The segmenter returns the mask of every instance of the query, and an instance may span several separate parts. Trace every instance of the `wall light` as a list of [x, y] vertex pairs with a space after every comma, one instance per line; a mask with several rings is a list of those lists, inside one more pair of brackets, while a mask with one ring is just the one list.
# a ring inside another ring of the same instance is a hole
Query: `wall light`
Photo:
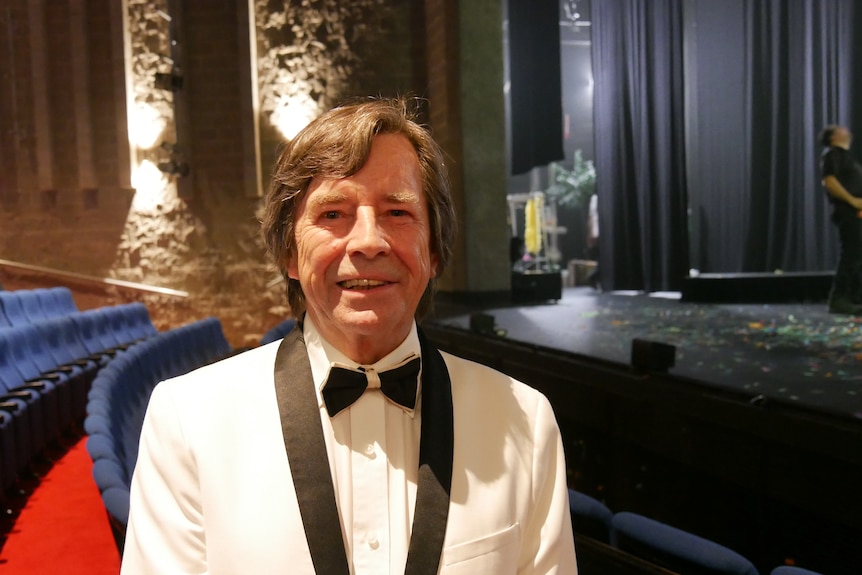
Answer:
[[164, 200], [168, 183], [167, 179], [163, 173], [154, 163], [149, 160], [143, 160], [139, 166], [133, 171], [132, 178], [132, 185], [136, 191], [132, 204], [133, 209], [137, 211], [149, 211], [154, 209]]
[[144, 102], [138, 102], [130, 115], [129, 135], [132, 142], [139, 148], [145, 150], [153, 148], [158, 142], [167, 125], [166, 120], [162, 114], [153, 106]]
[[270, 116], [270, 121], [287, 140], [292, 140], [298, 132], [319, 115], [319, 110], [316, 102], [306, 94], [291, 96], [282, 96], [279, 100], [279, 104]]

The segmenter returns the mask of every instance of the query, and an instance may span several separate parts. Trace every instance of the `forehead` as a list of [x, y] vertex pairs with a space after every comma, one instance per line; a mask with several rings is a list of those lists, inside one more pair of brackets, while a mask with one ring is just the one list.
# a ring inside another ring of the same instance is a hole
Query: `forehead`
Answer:
[[418, 154], [409, 140], [401, 134], [382, 134], [374, 137], [368, 157], [360, 169], [350, 176], [341, 179], [321, 178], [313, 178], [304, 199], [314, 201], [331, 201], [350, 193], [361, 192], [383, 198], [399, 198], [403, 200], [411, 197], [420, 198], [424, 196], [424, 189]]

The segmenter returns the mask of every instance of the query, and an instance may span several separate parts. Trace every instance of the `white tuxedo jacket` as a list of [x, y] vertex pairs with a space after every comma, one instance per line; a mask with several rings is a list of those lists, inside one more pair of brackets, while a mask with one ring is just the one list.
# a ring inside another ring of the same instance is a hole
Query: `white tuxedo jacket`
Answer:
[[[153, 392], [143, 426], [138, 462], [132, 482], [131, 505], [121, 575], [219, 574], [314, 574], [287, 458], [276, 397], [273, 370], [278, 341], [159, 384]], [[448, 520], [439, 573], [449, 575], [576, 574], [576, 567], [562, 444], [554, 415], [547, 398], [535, 390], [484, 366], [443, 353], [452, 383], [454, 434], [453, 473]]]

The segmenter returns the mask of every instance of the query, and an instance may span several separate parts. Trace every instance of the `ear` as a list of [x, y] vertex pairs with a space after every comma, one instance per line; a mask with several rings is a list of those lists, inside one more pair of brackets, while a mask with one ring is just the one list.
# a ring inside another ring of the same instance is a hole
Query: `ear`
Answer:
[[432, 252], [430, 258], [431, 270], [430, 277], [434, 279], [437, 275], [437, 271], [439, 263], [438, 256]]
[[288, 256], [284, 266], [287, 271], [288, 278], [291, 279], [299, 280], [298, 263], [297, 265], [298, 259], [294, 248]]

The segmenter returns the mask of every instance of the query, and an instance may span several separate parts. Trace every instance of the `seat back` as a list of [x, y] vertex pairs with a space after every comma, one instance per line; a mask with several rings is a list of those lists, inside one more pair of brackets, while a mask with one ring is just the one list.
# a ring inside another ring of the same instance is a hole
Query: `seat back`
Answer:
[[79, 338], [82, 344], [89, 354], [96, 355], [103, 353], [107, 349], [100, 338], [99, 327], [99, 318], [97, 314], [92, 313], [94, 310], [87, 310], [70, 316], [76, 327]]
[[22, 306], [21, 295], [25, 290], [16, 290], [14, 291], [0, 291], [0, 304], [3, 308], [5, 316], [10, 326], [14, 327], [31, 323]]
[[129, 327], [131, 335], [136, 339], [141, 339], [155, 335], [159, 333], [152, 321], [147, 307], [143, 303], [137, 302], [123, 305], [123, 312], [126, 314], [129, 321]]
[[79, 312], [77, 305], [74, 300], [72, 292], [68, 287], [62, 286], [51, 288], [49, 288], [50, 293], [54, 300], [55, 304], [54, 304], [59, 316], [63, 316]]
[[569, 488], [569, 501], [573, 532], [583, 535], [613, 546], [617, 545], [616, 531], [613, 525], [613, 513], [604, 503], [588, 495]]
[[59, 317], [62, 313], [58, 307], [58, 303], [53, 294], [53, 288], [36, 288], [32, 290], [36, 300], [38, 303], [43, 315], [42, 319], [47, 319], [55, 317]]
[[750, 561], [734, 551], [715, 542], [639, 514], [628, 512], [618, 512], [613, 517], [613, 526], [617, 533], [618, 547], [623, 550], [676, 572], [691, 575], [758, 575], [758, 571]]
[[292, 318], [286, 318], [266, 332], [262, 337], [260, 341], [260, 345], [265, 345], [274, 341], [281, 339], [291, 331], [296, 326], [296, 321]]
[[771, 571], [770, 575], [822, 575], [821, 573], [813, 571], [803, 568], [795, 566], [778, 566]]
[[153, 389], [160, 381], [180, 375], [226, 355], [225, 346], [231, 351], [217, 318], [207, 318], [196, 322], [154, 334], [119, 353], [96, 376], [89, 395], [84, 429], [89, 435], [87, 448], [94, 465], [94, 476], [113, 527], [115, 537], [121, 547], [128, 516], [129, 490], [138, 452], [138, 444], [149, 399]]
[[25, 315], [30, 323], [48, 318], [41, 304], [41, 299], [37, 289], [32, 290], [19, 290], [19, 300]]

